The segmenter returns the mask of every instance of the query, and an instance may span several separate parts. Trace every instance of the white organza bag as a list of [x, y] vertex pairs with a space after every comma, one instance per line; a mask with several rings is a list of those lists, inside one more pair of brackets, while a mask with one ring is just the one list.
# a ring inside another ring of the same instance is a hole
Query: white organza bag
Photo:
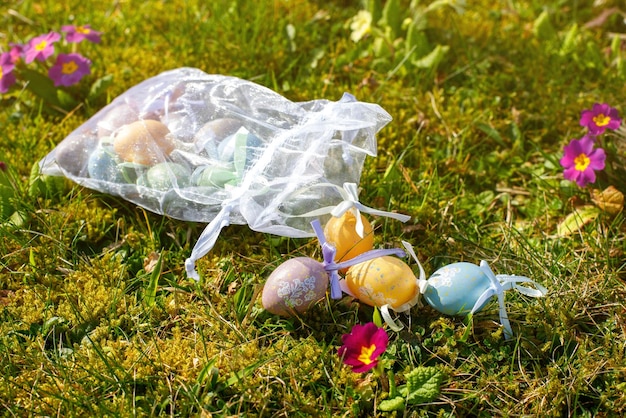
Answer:
[[88, 188], [121, 197], [153, 212], [181, 220], [210, 223], [199, 238], [186, 264], [187, 275], [198, 280], [194, 262], [211, 250], [222, 228], [229, 224], [247, 224], [252, 230], [295, 238], [315, 236], [310, 223], [321, 215], [344, 211], [351, 207], [403, 220], [407, 216], [371, 210], [359, 204], [356, 190], [366, 155], [376, 156], [376, 133], [391, 120], [390, 115], [376, 104], [362, 103], [347, 93], [338, 101], [317, 100], [295, 103], [260, 85], [230, 76], [210, 75], [193, 68], [181, 68], [162, 73], [133, 87], [115, 99], [67, 137], [40, 162], [41, 174], [64, 176]]

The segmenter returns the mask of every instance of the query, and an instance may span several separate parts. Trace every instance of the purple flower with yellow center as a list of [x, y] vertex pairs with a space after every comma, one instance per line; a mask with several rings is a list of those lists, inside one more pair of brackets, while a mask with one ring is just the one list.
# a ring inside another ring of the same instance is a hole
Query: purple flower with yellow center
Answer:
[[29, 41], [24, 50], [24, 59], [27, 64], [35, 60], [44, 61], [49, 57], [54, 54], [54, 43], [61, 39], [61, 35], [56, 32], [52, 32], [34, 38]]
[[589, 183], [594, 183], [596, 179], [595, 171], [604, 169], [606, 156], [604, 149], [600, 148], [594, 148], [594, 138], [587, 135], [579, 139], [572, 139], [568, 145], [564, 147], [564, 155], [559, 162], [564, 168], [564, 177], [571, 181], [575, 181], [580, 187], [584, 187]]
[[7, 52], [0, 54], [0, 93], [6, 93], [13, 84], [17, 81], [14, 73], [13, 74], [14, 64], [10, 53]]
[[71, 53], [69, 54], [59, 54], [54, 65], [49, 70], [48, 75], [53, 81], [55, 86], [70, 86], [79, 82], [85, 75], [90, 74], [90, 66], [91, 62], [88, 59], [77, 53]]
[[101, 32], [93, 30], [90, 25], [85, 25], [76, 26], [72, 25], [66, 25], [62, 26], [61, 30], [66, 33], [66, 40], [71, 43], [78, 43], [86, 39], [94, 43], [100, 43], [101, 39]]
[[355, 325], [349, 334], [343, 334], [342, 339], [343, 345], [339, 348], [338, 353], [343, 359], [343, 362], [347, 365], [352, 366], [352, 371], [356, 373], [360, 373], [368, 371], [373, 368], [378, 364], [378, 357], [386, 350], [388, 343], [388, 336], [385, 330], [371, 322], [364, 325]]
[[620, 127], [621, 121], [619, 117], [618, 111], [607, 104], [603, 104], [595, 103], [591, 110], [584, 110], [581, 112], [580, 125], [588, 128], [590, 135], [600, 135], [607, 129], [615, 130]]

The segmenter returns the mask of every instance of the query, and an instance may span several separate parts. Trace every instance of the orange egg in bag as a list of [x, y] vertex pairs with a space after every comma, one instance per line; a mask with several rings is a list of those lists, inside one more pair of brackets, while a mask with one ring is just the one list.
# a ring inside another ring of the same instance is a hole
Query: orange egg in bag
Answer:
[[324, 235], [328, 243], [333, 245], [336, 248], [335, 261], [338, 262], [353, 258], [365, 252], [373, 249], [374, 243], [374, 237], [371, 225], [363, 215], [359, 214], [363, 225], [363, 233], [361, 237], [357, 231], [357, 219], [353, 211], [349, 210], [339, 217], [332, 217], [326, 224], [324, 230]]
[[384, 256], [357, 264], [349, 268], [345, 278], [346, 285], [352, 294], [362, 302], [372, 306], [381, 307], [388, 304], [393, 310], [401, 310], [402, 305], [412, 302], [419, 293], [418, 282], [412, 270], [404, 261], [392, 256]]

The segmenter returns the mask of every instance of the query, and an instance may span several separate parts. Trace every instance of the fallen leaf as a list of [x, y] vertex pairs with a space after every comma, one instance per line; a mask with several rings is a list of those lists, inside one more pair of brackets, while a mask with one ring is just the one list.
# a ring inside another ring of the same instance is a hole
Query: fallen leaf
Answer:
[[557, 228], [557, 237], [563, 237], [568, 236], [581, 230], [586, 225], [590, 223], [597, 218], [601, 211], [597, 206], [585, 205], [574, 210], [573, 212], [566, 216], [564, 220], [560, 222]]
[[622, 211], [624, 207], [624, 195], [618, 190], [614, 186], [610, 186], [602, 191], [596, 189], [592, 190], [592, 199], [596, 206], [602, 210], [612, 215], [615, 215]]

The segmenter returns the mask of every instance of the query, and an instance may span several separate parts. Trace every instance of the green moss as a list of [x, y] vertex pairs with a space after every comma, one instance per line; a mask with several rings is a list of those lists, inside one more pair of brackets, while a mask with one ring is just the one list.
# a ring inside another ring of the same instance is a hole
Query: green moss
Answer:
[[[405, 32], [397, 29], [386, 59], [374, 33], [355, 44], [350, 38], [349, 22], [361, 6], [342, 2], [159, 1], [157, 2], [21, 2], [0, 16], [8, 42], [22, 42], [68, 23], [88, 23], [105, 33], [101, 45], [82, 44], [93, 63], [92, 73], [73, 92], [87, 98], [92, 83], [102, 76], [112, 75], [113, 84], [66, 115], [53, 112], [26, 91], [3, 95], [0, 107], [2, 160], [15, 172], [16, 205], [27, 214], [19, 228], [0, 226], [0, 402], [12, 415], [71, 416], [232, 416], [382, 415], [377, 408], [390, 394], [374, 374], [354, 374], [336, 354], [342, 337], [354, 324], [371, 321], [372, 309], [349, 299], [323, 301], [298, 318], [282, 319], [262, 311], [258, 292], [273, 269], [287, 258], [304, 255], [322, 259], [316, 240], [279, 238], [234, 224], [224, 229], [214, 249], [196, 265], [204, 280], [196, 284], [185, 277], [184, 262], [205, 225], [175, 220], [149, 213], [126, 201], [65, 182], [59, 187], [28, 193], [31, 168], [70, 133], [118, 95], [147, 78], [174, 67], [195, 66], [209, 73], [235, 75], [264, 85], [295, 101], [338, 99], [347, 91], [361, 100], [380, 104], [394, 119], [378, 134], [379, 156], [365, 160], [360, 196], [364, 205], [411, 214], [408, 224], [374, 218], [377, 247], [396, 247], [402, 239], [412, 242], [428, 274], [451, 262], [488, 260], [496, 272], [525, 275], [547, 286], [550, 294], [537, 300], [507, 291], [505, 302], [516, 338], [506, 343], [492, 302], [471, 321], [441, 315], [427, 306], [414, 307], [402, 333], [391, 333], [387, 355], [399, 386], [406, 385], [409, 372], [419, 366], [436, 366], [444, 372], [440, 397], [431, 403], [407, 406], [407, 416], [488, 416], [506, 411], [511, 415], [556, 416], [622, 416], [626, 410], [624, 383], [624, 215], [602, 216], [573, 236], [555, 238], [556, 226], [575, 207], [590, 200], [587, 192], [563, 182], [559, 161], [564, 143], [580, 135], [579, 112], [598, 101], [622, 106], [624, 91], [623, 51], [608, 38], [626, 31], [617, 13], [593, 28], [584, 25], [619, 2], [544, 5], [528, 1], [467, 4], [463, 14], [443, 9], [430, 13], [422, 34], [429, 46], [444, 45], [451, 48], [435, 68], [421, 68], [401, 63]], [[153, 305], [144, 303], [149, 277], [146, 261], [153, 252], [163, 256], [163, 270], [158, 281]]]

